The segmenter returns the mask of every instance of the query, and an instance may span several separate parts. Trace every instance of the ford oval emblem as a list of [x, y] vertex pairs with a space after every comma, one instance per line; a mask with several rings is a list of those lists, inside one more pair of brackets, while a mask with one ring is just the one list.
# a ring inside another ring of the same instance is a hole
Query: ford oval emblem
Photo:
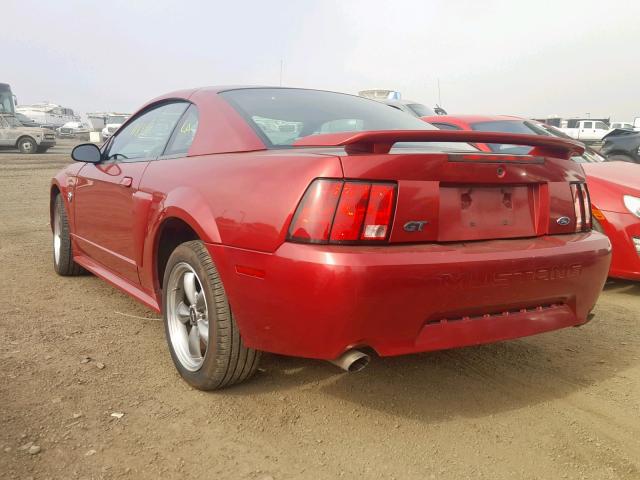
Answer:
[[556, 221], [558, 225], [565, 226], [570, 224], [571, 220], [570, 218], [566, 216], [561, 216], [563, 217], [559, 217]]

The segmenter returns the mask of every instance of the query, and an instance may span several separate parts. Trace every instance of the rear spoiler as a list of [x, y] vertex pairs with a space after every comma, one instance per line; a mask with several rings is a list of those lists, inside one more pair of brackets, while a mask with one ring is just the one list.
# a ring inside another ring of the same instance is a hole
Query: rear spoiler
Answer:
[[385, 154], [389, 152], [394, 144], [398, 142], [449, 142], [472, 143], [491, 143], [530, 146], [535, 148], [527, 155], [534, 156], [544, 156], [568, 159], [575, 155], [581, 155], [584, 151], [584, 146], [579, 142], [558, 137], [491, 132], [477, 131], [428, 130], [384, 130], [380, 131], [347, 132], [312, 135], [298, 139], [293, 145], [303, 147], [344, 147], [347, 155], [369, 153]]

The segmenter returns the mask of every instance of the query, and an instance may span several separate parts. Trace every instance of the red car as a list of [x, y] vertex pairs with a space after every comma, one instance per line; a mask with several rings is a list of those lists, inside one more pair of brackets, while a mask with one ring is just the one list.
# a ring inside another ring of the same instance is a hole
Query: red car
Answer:
[[[173, 363], [187, 382], [200, 389], [215, 389], [245, 380], [255, 372], [261, 351], [331, 360], [349, 371], [364, 367], [370, 350], [388, 356], [500, 341], [586, 323], [603, 286], [610, 263], [610, 243], [604, 235], [591, 230], [589, 201], [582, 167], [569, 159], [584, 150], [580, 144], [559, 138], [474, 132], [445, 132], [383, 104], [355, 96], [321, 91], [279, 88], [207, 88], [172, 93], [153, 100], [131, 117], [101, 149], [91, 143], [77, 146], [71, 154], [76, 163], [55, 176], [50, 190], [55, 270], [62, 275], [76, 275], [86, 268], [162, 314]], [[481, 153], [464, 142], [506, 143], [534, 146], [533, 155], [499, 155]]]
[[[640, 281], [640, 165], [621, 161], [608, 161], [593, 149], [588, 147], [583, 155], [574, 157], [574, 160], [581, 163], [587, 176], [594, 220], [594, 228], [606, 234], [612, 243], [612, 260], [609, 275], [612, 277]], [[447, 130], [487, 131], [558, 136], [564, 138], [570, 138], [553, 127], [519, 117], [503, 116], [448, 116], [423, 117], [423, 119], [439, 128]], [[475, 143], [479, 149], [486, 152], [505, 152], [525, 154], [529, 151], [530, 147]]]

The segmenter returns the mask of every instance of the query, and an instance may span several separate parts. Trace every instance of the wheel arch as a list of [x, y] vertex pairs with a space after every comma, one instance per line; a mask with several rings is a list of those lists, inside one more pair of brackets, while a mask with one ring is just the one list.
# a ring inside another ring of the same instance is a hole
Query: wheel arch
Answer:
[[39, 145], [36, 139], [32, 136], [27, 134], [22, 134], [24, 135], [19, 136], [17, 140], [16, 141], [15, 146], [17, 149], [20, 142], [20, 141], [26, 138], [30, 139], [35, 143], [36, 147]]
[[182, 186], [163, 194], [153, 189], [148, 191], [142, 190], [135, 193], [134, 212], [135, 219], [134, 236], [136, 261], [138, 265], [141, 284], [161, 305], [164, 268], [171, 252], [178, 244], [191, 240], [200, 240], [206, 243], [221, 243], [214, 214], [207, 201], [197, 189]]
[[171, 253], [182, 243], [193, 240], [203, 240], [201, 235], [193, 225], [182, 217], [177, 215], [167, 215], [161, 222], [156, 231], [153, 242], [153, 269], [152, 273], [154, 286], [155, 291], [159, 293], [162, 289], [164, 278], [164, 272]]

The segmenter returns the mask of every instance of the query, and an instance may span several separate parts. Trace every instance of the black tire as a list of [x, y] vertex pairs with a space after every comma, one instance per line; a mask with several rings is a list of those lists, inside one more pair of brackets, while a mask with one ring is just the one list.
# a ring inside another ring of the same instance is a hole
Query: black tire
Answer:
[[21, 153], [26, 154], [33, 154], [37, 152], [37, 144], [33, 138], [29, 137], [22, 137], [17, 141], [17, 146]]
[[[55, 199], [54, 204], [53, 219], [53, 223], [52, 227], [54, 240], [53, 245], [54, 250], [53, 255], [54, 268], [57, 273], [62, 276], [77, 276], [84, 273], [84, 269], [73, 260], [72, 246], [70, 237], [68, 219], [66, 211], [62, 197], [58, 194]], [[56, 221], [59, 220], [59, 247], [56, 247]], [[58, 255], [56, 255], [56, 248], [58, 248]]]
[[[245, 381], [256, 373], [262, 352], [244, 346], [239, 330], [234, 318], [219, 274], [207, 250], [201, 241], [189, 241], [178, 246], [171, 255], [165, 268], [163, 284], [163, 314], [166, 336], [172, 359], [177, 369], [186, 382], [199, 390], [215, 390]], [[180, 263], [186, 263], [194, 270], [201, 283], [206, 302], [209, 331], [207, 347], [202, 364], [196, 371], [191, 371], [184, 367], [175, 351], [170, 337], [168, 307], [169, 280], [173, 269]]]
[[608, 161], [621, 161], [635, 163], [635, 161], [631, 156], [623, 154], [613, 154], [606, 157]]

